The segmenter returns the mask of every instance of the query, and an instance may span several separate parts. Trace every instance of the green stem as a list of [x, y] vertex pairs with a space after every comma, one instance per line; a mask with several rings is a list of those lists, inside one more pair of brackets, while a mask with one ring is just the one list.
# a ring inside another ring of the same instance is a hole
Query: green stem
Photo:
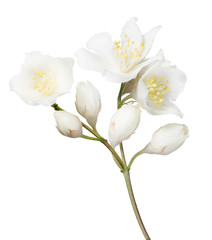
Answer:
[[86, 135], [82, 135], [81, 137], [85, 139], [98, 141], [102, 141], [102, 139], [98, 138], [91, 137]]
[[146, 240], [151, 240], [146, 230], [140, 215], [135, 199], [131, 183], [130, 177], [129, 170], [126, 170], [123, 172], [127, 188], [131, 203], [137, 220], [141, 230]]
[[120, 168], [122, 172], [125, 168], [125, 167], [121, 159], [117, 153], [108, 142], [106, 139], [103, 143], [110, 151], [113, 155], [121, 167], [122, 168]]
[[[122, 100], [121, 99], [123, 94], [124, 86], [125, 88], [125, 83], [122, 83], [120, 87], [120, 88], [117, 100], [117, 109], [119, 109], [122, 105], [123, 101], [125, 98]], [[127, 165], [125, 157], [124, 150], [122, 142], [119, 144], [121, 155], [123, 163], [124, 161], [125, 168], [127, 168]]]
[[130, 170], [132, 164], [137, 157], [143, 153], [144, 149], [140, 151], [135, 154], [131, 159], [128, 165], [128, 170]]
[[119, 91], [117, 102], [117, 107], [119, 110], [119, 105], [121, 101], [122, 94], [125, 86], [125, 83], [122, 83]]
[[123, 171], [125, 167], [121, 159], [117, 153], [108, 142], [107, 140], [100, 136], [98, 132], [97, 131], [92, 129], [88, 126], [86, 124], [82, 123], [82, 126], [95, 136], [100, 139], [101, 139], [100, 142], [106, 146], [112, 154], [114, 156], [114, 160], [115, 160], [117, 165], [118, 165], [121, 170], [122, 171]]
[[125, 165], [125, 169], [127, 166], [126, 160], [124, 152], [123, 144], [122, 141], [119, 145], [122, 159]]
[[123, 172], [124, 171], [121, 166], [117, 160], [112, 153], [112, 156], [117, 166], [120, 168], [121, 172]]
[[96, 130], [94, 130], [87, 125], [82, 122], [81, 122], [83, 127], [91, 133], [98, 138], [102, 138], [104, 141], [104, 138], [103, 138], [98, 134]]
[[96, 134], [97, 135], [100, 137], [101, 137], [96, 128], [97, 127], [93, 127], [93, 130]]
[[57, 111], [65, 111], [61, 108], [60, 108], [58, 104], [54, 103], [54, 104], [50, 106], [52, 107]]
[[119, 102], [118, 109], [120, 109], [124, 104], [127, 100], [131, 98], [131, 94], [128, 95]]

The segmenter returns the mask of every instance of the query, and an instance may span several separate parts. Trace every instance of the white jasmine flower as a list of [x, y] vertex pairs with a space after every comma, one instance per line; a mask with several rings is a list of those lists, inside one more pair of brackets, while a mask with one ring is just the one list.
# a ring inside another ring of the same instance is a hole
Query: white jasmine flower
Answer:
[[87, 43], [88, 50], [84, 49], [80, 49], [76, 54], [78, 61], [79, 66], [83, 68], [97, 71], [101, 72], [105, 75], [106, 79], [112, 81], [121, 83], [122, 82], [126, 82], [136, 77], [139, 71], [145, 66], [156, 59], [157, 57], [149, 59], [145, 61], [145, 59], [153, 43], [156, 34], [161, 27], [156, 27], [151, 30], [144, 35], [142, 35], [136, 23], [137, 19], [135, 18], [130, 19], [122, 29], [121, 37], [121, 41], [116, 41], [112, 42], [111, 36], [107, 33], [100, 33], [91, 38]]
[[59, 132], [63, 135], [68, 137], [73, 138], [81, 137], [82, 135], [82, 126], [81, 122], [78, 117], [68, 112], [64, 111], [56, 111], [54, 114], [55, 119], [57, 124], [57, 128]]
[[71, 88], [73, 81], [72, 71], [73, 63], [73, 58], [54, 58], [50, 56], [42, 54], [38, 52], [31, 52], [26, 55], [23, 65], [22, 65], [20, 73], [11, 79], [10, 84], [11, 90], [17, 93], [22, 99], [26, 103], [32, 105], [36, 105], [41, 104], [47, 106], [55, 103], [57, 97], [68, 92]]
[[108, 134], [109, 134], [109, 140], [111, 144], [112, 147], [116, 147], [119, 144], [124, 140], [128, 139], [134, 132], [137, 128], [139, 124], [140, 120], [140, 111], [141, 113], [139, 106], [135, 106], [131, 104], [127, 104], [115, 112], [115, 113], [112, 117], [110, 122]]
[[100, 95], [98, 91], [90, 82], [84, 83], [85, 82], [81, 82], [77, 85], [76, 100], [76, 106], [77, 110], [81, 116], [83, 116], [92, 127], [95, 127], [96, 125], [98, 115], [101, 109], [101, 100]]
[[153, 134], [151, 142], [146, 146], [143, 152], [145, 153], [156, 154], [166, 155], [171, 153], [178, 149], [184, 142], [188, 136], [189, 131], [186, 125], [173, 123], [172, 124], [168, 124], [160, 128]]
[[[140, 104], [142, 108], [146, 109], [149, 113], [154, 114], [167, 114], [171, 113], [182, 117], [183, 116], [179, 109], [170, 101], [174, 101], [182, 91], [184, 87], [186, 80], [186, 75], [180, 70], [173, 66], [167, 61], [163, 59], [158, 61], [147, 67], [145, 71], [141, 71], [137, 79], [133, 81], [129, 88], [131, 87], [132, 91], [132, 97], [137, 100]], [[133, 83], [136, 85], [132, 88]]]

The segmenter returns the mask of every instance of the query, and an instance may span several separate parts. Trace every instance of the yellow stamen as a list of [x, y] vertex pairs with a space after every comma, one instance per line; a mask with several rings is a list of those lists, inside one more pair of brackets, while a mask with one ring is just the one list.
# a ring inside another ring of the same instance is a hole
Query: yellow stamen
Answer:
[[167, 91], [171, 91], [171, 88], [168, 88], [166, 84], [170, 83], [169, 82], [168, 80], [164, 81], [164, 78], [160, 78], [160, 80], [157, 80], [157, 76], [154, 76], [153, 79], [151, 79], [145, 82], [146, 85], [149, 91], [149, 101], [153, 102], [158, 105], [160, 106], [164, 100], [166, 98], [162, 97], [166, 94]]
[[40, 93], [44, 96], [51, 96], [53, 93], [55, 88], [56, 82], [57, 84], [57, 80], [54, 76], [54, 80], [52, 80], [52, 76], [49, 74], [55, 75], [55, 72], [49, 73], [51, 72], [34, 72], [34, 76], [32, 76], [33, 81], [34, 79], [33, 89], [39, 92]]
[[154, 93], [154, 88], [151, 88], [149, 89], [151, 93]]

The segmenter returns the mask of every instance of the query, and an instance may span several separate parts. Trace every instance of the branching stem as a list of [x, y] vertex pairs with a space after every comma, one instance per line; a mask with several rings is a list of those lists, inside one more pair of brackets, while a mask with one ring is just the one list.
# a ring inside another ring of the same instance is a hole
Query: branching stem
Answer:
[[128, 165], [128, 169], [130, 170], [132, 164], [137, 157], [143, 153], [144, 149], [140, 151], [135, 154], [131, 159]]
[[108, 142], [107, 140], [102, 137], [101, 136], [97, 131], [96, 129], [93, 129], [86, 125], [87, 124], [82, 123], [82, 126], [95, 136], [96, 136], [96, 137], [101, 139], [100, 142], [106, 146], [112, 154], [114, 157], [114, 159], [116, 163], [120, 169], [122, 171], [123, 171], [125, 167], [121, 159], [117, 153]]

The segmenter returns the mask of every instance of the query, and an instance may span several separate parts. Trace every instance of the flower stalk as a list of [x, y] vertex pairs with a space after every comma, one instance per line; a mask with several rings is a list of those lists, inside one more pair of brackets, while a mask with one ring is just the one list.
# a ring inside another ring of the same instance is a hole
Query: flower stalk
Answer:
[[128, 170], [130, 170], [132, 164], [137, 157], [142, 154], [144, 150], [140, 150], [142, 151], [137, 152], [131, 159], [128, 165]]
[[125, 102], [131, 98], [131, 95], [130, 94], [128, 95], [124, 98], [122, 98], [124, 99], [120, 101], [118, 107], [118, 109], [122, 107], [125, 103]]
[[82, 135], [81, 137], [88, 140], [101, 141], [101, 139], [100, 138], [96, 138], [85, 135]]
[[52, 107], [56, 110], [54, 111], [65, 111], [61, 108], [60, 108], [58, 104], [54, 103], [54, 104], [50, 106]]
[[128, 192], [133, 209], [138, 223], [143, 234], [146, 240], [151, 240], [147, 232], [140, 215], [135, 199], [131, 183], [129, 170], [125, 170], [123, 173], [125, 180]]

